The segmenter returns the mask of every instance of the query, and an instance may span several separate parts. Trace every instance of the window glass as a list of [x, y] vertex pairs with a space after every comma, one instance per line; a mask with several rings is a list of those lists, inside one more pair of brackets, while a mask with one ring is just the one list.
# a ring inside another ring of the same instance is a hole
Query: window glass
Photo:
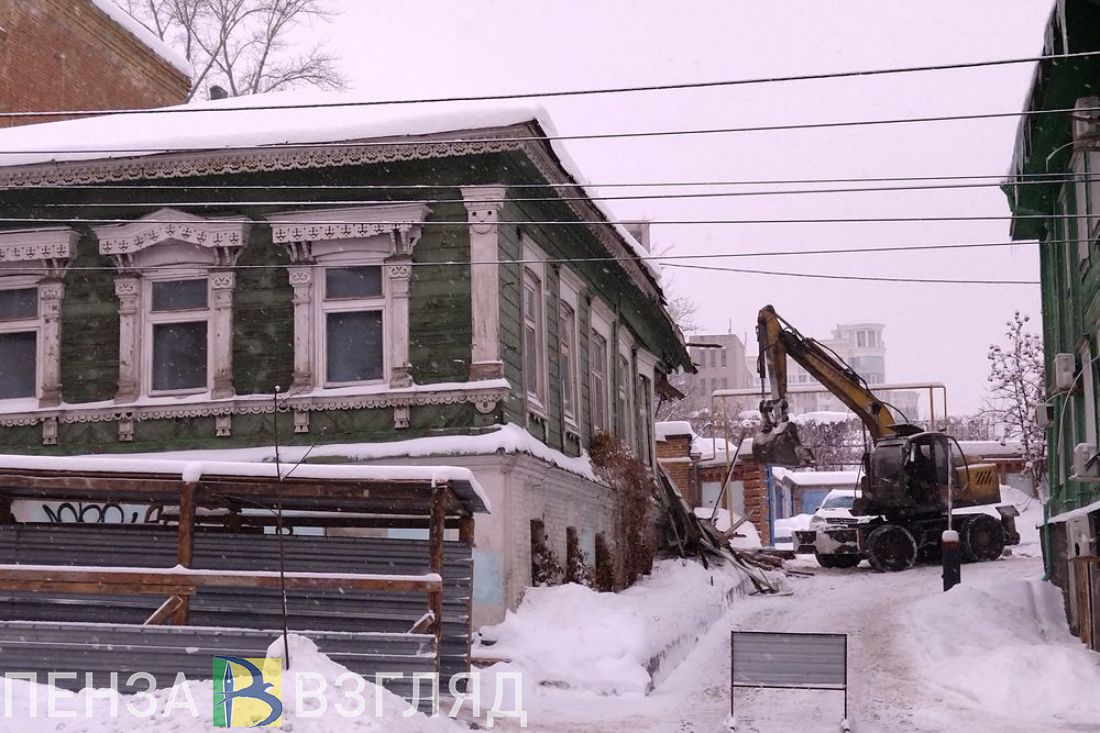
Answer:
[[326, 299], [346, 299], [376, 297], [382, 296], [382, 287], [381, 266], [358, 266], [342, 268], [327, 268], [325, 272], [326, 282]]
[[37, 317], [38, 313], [37, 306], [37, 289], [33, 288], [0, 290], [0, 320], [17, 320]]
[[33, 332], [0, 333], [0, 395], [0, 399], [36, 397], [36, 357], [37, 333]]
[[563, 411], [567, 417], [575, 418], [576, 414], [575, 405], [575, 361], [574, 352], [575, 314], [571, 306], [562, 302], [560, 310], [561, 321], [560, 326], [561, 370]]
[[208, 288], [206, 279], [197, 279], [193, 280], [167, 281], [153, 281], [152, 286], [152, 302], [151, 311], [156, 312], [166, 312], [184, 310], [206, 309], [207, 305], [207, 292]]
[[591, 418], [593, 431], [607, 430], [607, 418], [606, 414], [607, 396], [607, 362], [608, 358], [607, 341], [601, 334], [593, 331], [591, 339], [590, 369], [591, 379]]
[[206, 388], [207, 384], [207, 323], [203, 321], [192, 322], [162, 323], [153, 325], [152, 390], [163, 391]]
[[820, 508], [827, 509], [851, 509], [853, 505], [855, 497], [850, 495], [836, 495], [827, 498], [823, 501]]
[[525, 389], [529, 397], [539, 403], [544, 403], [542, 391], [543, 346], [542, 327], [543, 320], [541, 307], [542, 301], [541, 281], [528, 270], [525, 275], [523, 293], [524, 345], [524, 379]]
[[326, 319], [327, 367], [327, 381], [331, 383], [341, 383], [379, 380], [383, 378], [383, 324], [381, 311], [353, 311], [328, 313]]

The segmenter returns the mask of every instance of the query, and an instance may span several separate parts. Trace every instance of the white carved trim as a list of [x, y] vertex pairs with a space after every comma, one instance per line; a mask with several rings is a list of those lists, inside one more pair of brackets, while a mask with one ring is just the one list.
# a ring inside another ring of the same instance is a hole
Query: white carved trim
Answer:
[[[269, 414], [275, 408], [269, 396], [218, 400], [207, 400], [179, 405], [172, 404], [128, 405], [123, 410], [116, 407], [98, 407], [83, 408], [79, 405], [65, 405], [58, 409], [0, 415], [0, 427], [30, 426], [52, 419], [64, 424], [109, 422], [119, 421], [121, 435], [127, 433], [132, 437], [134, 423], [149, 420], [187, 418], [248, 414]], [[488, 413], [509, 396], [510, 386], [498, 383], [487, 387], [484, 383], [470, 382], [460, 386], [449, 386], [436, 390], [421, 386], [408, 389], [391, 389], [360, 395], [325, 395], [321, 393], [287, 397], [280, 401], [280, 410], [288, 409], [298, 413], [337, 410], [386, 409], [404, 407], [461, 404], [472, 404], [480, 411]], [[306, 418], [295, 424], [309, 424]]]
[[52, 260], [67, 260], [76, 255], [76, 245], [80, 237], [79, 232], [66, 227], [56, 228], [7, 231], [0, 233], [0, 262], [11, 262], [46, 263]]
[[463, 133], [461, 141], [454, 141], [454, 133], [419, 136], [414, 143], [387, 145], [333, 145], [274, 150], [215, 151], [172, 153], [134, 158], [67, 162], [10, 167], [0, 171], [0, 187], [64, 185], [157, 178], [170, 178], [309, 169], [520, 151], [526, 155], [549, 183], [575, 185], [557, 190], [581, 220], [590, 222], [590, 229], [610, 253], [620, 258], [620, 264], [643, 291], [658, 299], [662, 297], [660, 289], [613, 226], [605, 223], [605, 217], [563, 168], [546, 141], [526, 139], [544, 133], [534, 124], [521, 124]]
[[293, 243], [367, 238], [380, 235], [391, 236], [392, 254], [408, 255], [421, 235], [421, 226], [429, 210], [428, 204], [423, 202], [414, 203], [384, 204], [347, 208], [336, 208], [276, 213], [265, 216], [271, 227], [273, 243], [287, 245]]
[[222, 217], [208, 219], [166, 207], [132, 222], [94, 227], [99, 243], [100, 254], [114, 256], [121, 266], [127, 266], [126, 256], [134, 254], [154, 245], [170, 241], [182, 242], [217, 251], [219, 259], [225, 259], [214, 264], [227, 265], [234, 264], [228, 251], [239, 249], [247, 242], [251, 221], [246, 217]]
[[500, 378], [503, 374], [500, 337], [500, 314], [499, 235], [497, 223], [507, 189], [501, 187], [470, 187], [461, 189], [468, 215], [470, 247], [471, 304], [472, 324], [471, 355], [471, 379]]

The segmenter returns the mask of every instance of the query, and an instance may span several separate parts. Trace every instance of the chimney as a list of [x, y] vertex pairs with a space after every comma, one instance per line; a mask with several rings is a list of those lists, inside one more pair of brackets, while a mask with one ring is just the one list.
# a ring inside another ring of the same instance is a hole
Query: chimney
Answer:
[[633, 222], [624, 222], [622, 226], [635, 238], [645, 251], [651, 251], [650, 242], [650, 222], [646, 221], [637, 221]]
[[229, 93], [222, 87], [218, 85], [212, 85], [209, 90], [209, 100], [221, 100], [229, 97]]

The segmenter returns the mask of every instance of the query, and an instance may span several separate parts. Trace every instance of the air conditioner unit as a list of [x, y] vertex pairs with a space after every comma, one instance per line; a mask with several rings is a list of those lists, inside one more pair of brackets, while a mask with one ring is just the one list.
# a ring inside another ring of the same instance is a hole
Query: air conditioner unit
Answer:
[[1055, 390], [1059, 392], [1068, 392], [1072, 390], [1075, 382], [1076, 364], [1076, 359], [1074, 354], [1070, 353], [1060, 353], [1055, 355], [1053, 362], [1053, 373]]
[[1069, 558], [1096, 555], [1097, 538], [1091, 529], [1088, 515], [1079, 517], [1075, 517], [1066, 521], [1066, 532], [1067, 550]]
[[1035, 418], [1037, 427], [1041, 430], [1047, 430], [1050, 426], [1052, 422], [1052, 409], [1050, 404], [1044, 402], [1035, 405]]
[[1100, 458], [1098, 458], [1096, 445], [1088, 443], [1080, 443], [1075, 446], [1073, 453], [1073, 474], [1071, 478], [1079, 480], [1094, 478], [1100, 478]]

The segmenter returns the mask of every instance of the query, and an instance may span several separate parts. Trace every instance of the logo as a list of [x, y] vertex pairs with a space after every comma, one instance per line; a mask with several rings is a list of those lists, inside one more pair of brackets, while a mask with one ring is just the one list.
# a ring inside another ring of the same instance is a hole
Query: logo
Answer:
[[218, 656], [213, 658], [213, 726], [223, 728], [281, 726], [283, 713], [282, 694], [282, 660], [278, 658], [245, 658], [229, 656]]

